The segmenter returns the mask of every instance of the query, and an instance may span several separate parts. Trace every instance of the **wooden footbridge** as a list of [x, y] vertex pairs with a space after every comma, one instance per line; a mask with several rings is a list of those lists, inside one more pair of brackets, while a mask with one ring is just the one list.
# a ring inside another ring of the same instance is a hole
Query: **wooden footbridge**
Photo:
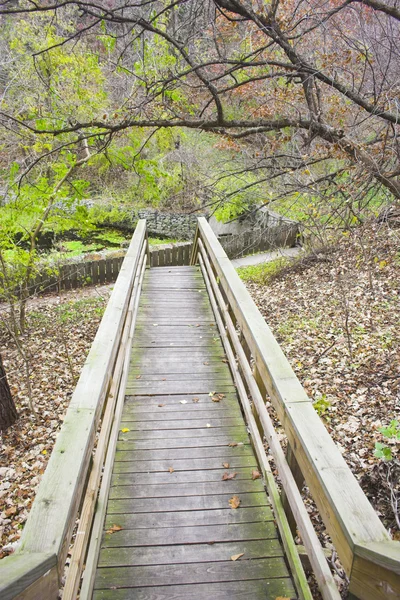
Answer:
[[[0, 600], [56, 600], [60, 587], [63, 600], [176, 600], [313, 599], [302, 564], [309, 564], [324, 600], [341, 598], [299, 492], [305, 479], [349, 579], [350, 597], [362, 600], [400, 600], [400, 544], [390, 539], [322, 423], [270, 331], [204, 218], [200, 219], [190, 266], [149, 267], [145, 220], [139, 222], [101, 324], [81, 376], [16, 552], [0, 562]], [[273, 407], [288, 440], [287, 453], [283, 451], [265, 402]], [[281, 490], [275, 481], [278, 472]]]

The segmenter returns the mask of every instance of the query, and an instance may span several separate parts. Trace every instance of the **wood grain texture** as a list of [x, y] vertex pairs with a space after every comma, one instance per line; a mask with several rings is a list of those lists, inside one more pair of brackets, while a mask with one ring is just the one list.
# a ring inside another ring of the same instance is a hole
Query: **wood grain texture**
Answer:
[[[182, 512], [169, 511], [161, 513], [146, 513], [136, 514], [124, 513], [118, 515], [118, 524], [123, 527], [123, 530], [133, 530], [161, 528], [174, 528], [193, 527], [197, 526], [204, 527], [210, 526], [257, 523], [258, 524], [273, 520], [273, 514], [269, 506], [261, 506], [257, 507], [240, 507], [240, 510], [233, 510], [229, 507], [221, 509], [200, 510], [196, 511]], [[106, 516], [105, 525], [105, 530], [109, 529], [115, 522], [115, 514], [110, 514]], [[246, 526], [243, 530], [247, 530]]]
[[265, 600], [275, 600], [280, 597], [290, 600], [297, 598], [290, 578], [285, 579], [234, 581], [226, 581], [219, 583], [188, 585], [171, 585], [130, 589], [95, 590], [92, 600], [211, 600], [246, 600], [258, 598]]
[[257, 579], [271, 579], [287, 577], [287, 569], [283, 558], [267, 558], [252, 560], [244, 560], [232, 561], [228, 559], [224, 562], [210, 562], [194, 564], [175, 564], [151, 566], [98, 568], [95, 585], [95, 589], [100, 589], [118, 587], [136, 587], [160, 585], [190, 584], [199, 583], [229, 581], [239, 581]]
[[[241, 524], [217, 525], [185, 526], [172, 528], [166, 527], [121, 530], [118, 535], [110, 534], [105, 534], [102, 546], [106, 548], [114, 548], [135, 547], [140, 548], [148, 546], [165, 546], [189, 544], [194, 545], [211, 542], [216, 543], [261, 540], [277, 538], [276, 528], [272, 522], [264, 521], [265, 522], [249, 523], [244, 528]], [[271, 545], [276, 556], [283, 554], [278, 540], [275, 545]], [[275, 548], [277, 543], [280, 549]]]
[[253, 540], [245, 540], [229, 542], [220, 542], [214, 545], [214, 540], [212, 535], [205, 544], [198, 543], [192, 544], [178, 544], [165, 547], [150, 547], [134, 548], [130, 547], [108, 548], [103, 548], [100, 554], [99, 567], [110, 567], [155, 565], [183, 564], [227, 561], [232, 556], [242, 553], [247, 560], [251, 560], [270, 557], [281, 557], [283, 553], [280, 544], [275, 540], [263, 541]]

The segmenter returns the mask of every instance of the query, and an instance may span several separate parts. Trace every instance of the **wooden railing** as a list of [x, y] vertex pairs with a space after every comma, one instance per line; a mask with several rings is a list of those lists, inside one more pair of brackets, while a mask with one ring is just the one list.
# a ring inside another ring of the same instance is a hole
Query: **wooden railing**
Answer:
[[[80, 519], [75, 545], [81, 547], [88, 539], [103, 465], [117, 404], [123, 391], [129, 360], [130, 340], [133, 332], [141, 286], [148, 257], [147, 250], [146, 223], [142, 219], [137, 226], [106, 310], [86, 361], [23, 532], [20, 545], [15, 553], [0, 562], [0, 600], [56, 600], [77, 515], [80, 509]], [[72, 562], [64, 593], [73, 597], [79, 583], [84, 552], [78, 552]], [[100, 421], [101, 427], [94, 456], [92, 457]]]
[[[207, 222], [204, 218], [200, 218], [192, 253], [192, 264], [199, 262], [202, 269], [238, 391], [251, 433], [254, 447], [265, 476], [286, 552], [295, 576], [298, 553], [291, 536], [289, 527], [295, 523], [300, 534], [324, 599], [340, 598], [321, 547], [310, 521], [299, 491], [304, 479], [316, 504], [349, 579], [351, 597], [363, 600], [398, 600], [400, 596], [400, 543], [392, 541], [318, 416], [289, 363]], [[288, 450], [285, 457], [266, 406], [267, 396], [275, 409], [288, 441]], [[278, 470], [283, 490], [279, 496], [265, 453], [262, 438], [266, 439]], [[296, 581], [300, 595], [307, 597], [304, 581]]]

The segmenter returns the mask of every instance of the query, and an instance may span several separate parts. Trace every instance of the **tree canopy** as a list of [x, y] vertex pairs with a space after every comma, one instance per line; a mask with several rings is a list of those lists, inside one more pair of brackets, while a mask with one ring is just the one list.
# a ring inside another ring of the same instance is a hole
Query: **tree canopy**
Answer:
[[[265, 3], [260, 0], [157, 0], [57, 1], [1, 0], [0, 5], [2, 24], [2, 97], [0, 121], [3, 131], [2, 166], [9, 169], [8, 190], [27, 181], [54, 197], [54, 186], [66, 175], [57, 192], [69, 197], [78, 184], [70, 179], [83, 159], [94, 167], [100, 154], [112, 163], [142, 159], [146, 145], [159, 130], [183, 128], [219, 134], [223, 147], [240, 157], [229, 172], [238, 174], [238, 185], [232, 194], [267, 181], [273, 189], [280, 181], [286, 194], [308, 189], [314, 195], [336, 196], [349, 203], [380, 195], [400, 199], [399, 160], [399, 10], [393, 0], [313, 0], [274, 0]], [[244, 172], [253, 174], [250, 180], [239, 177]]]

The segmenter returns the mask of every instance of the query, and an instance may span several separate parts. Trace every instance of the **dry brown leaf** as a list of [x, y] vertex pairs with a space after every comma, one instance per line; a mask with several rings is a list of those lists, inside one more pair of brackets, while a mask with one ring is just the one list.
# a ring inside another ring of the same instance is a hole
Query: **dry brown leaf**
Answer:
[[224, 358], [222, 360], [223, 363], [228, 363], [228, 359]]
[[232, 509], [237, 509], [240, 505], [241, 502], [238, 496], [236, 495], [234, 495], [229, 501], [229, 505], [230, 505]]
[[108, 534], [112, 534], [123, 529], [121, 526], [114, 524], [113, 525], [113, 526], [105, 532]]
[[230, 447], [234, 447], [238, 446], [238, 443], [236, 442], [231, 442], [227, 445]]
[[198, 397], [194, 397], [192, 400], [192, 402], [197, 403], [199, 402], [199, 398]]
[[286, 597], [278, 596], [280, 597], [276, 597], [275, 600], [291, 600], [291, 598], [290, 597]]
[[209, 361], [206, 361], [202, 363], [205, 365], [209, 365]]
[[261, 478], [261, 475], [259, 471], [257, 470], [253, 470], [252, 473], [252, 479], [255, 480]]
[[174, 470], [171, 466], [168, 470], [171, 475], [174, 471]]
[[140, 379], [141, 377], [141, 375], [137, 375], [136, 378], [136, 379]]
[[225, 395], [221, 393], [217, 393], [219, 394], [214, 394], [212, 397], [212, 401], [215, 402], [219, 402], [223, 399]]
[[224, 481], [231, 480], [235, 478], [237, 474], [236, 472], [232, 473], [229, 473], [225, 472], [222, 477], [223, 482]]
[[231, 560], [234, 561], [236, 561], [241, 558], [244, 554], [245, 553], [238, 553], [240, 554], [233, 555], [231, 556]]
[[223, 462], [225, 463], [222, 463], [223, 468], [225, 469], [229, 469], [229, 465], [230, 466], [228, 462]]
[[164, 404], [158, 404], [158, 407], [163, 407], [166, 405]]

